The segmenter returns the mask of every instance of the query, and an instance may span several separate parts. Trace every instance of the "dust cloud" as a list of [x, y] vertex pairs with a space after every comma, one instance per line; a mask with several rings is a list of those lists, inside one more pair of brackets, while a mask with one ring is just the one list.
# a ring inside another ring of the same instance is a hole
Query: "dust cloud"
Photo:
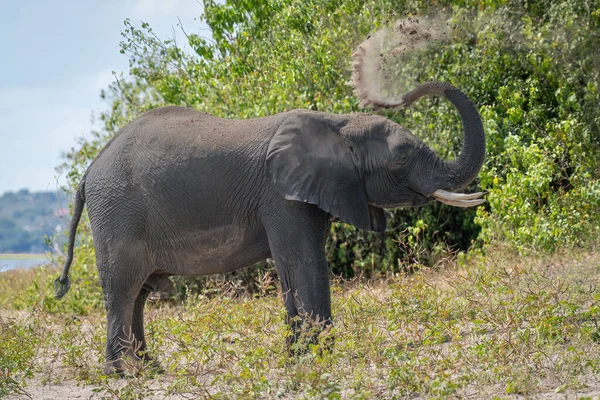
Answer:
[[449, 42], [454, 31], [462, 29], [451, 22], [450, 16], [444, 13], [422, 17], [411, 17], [395, 22], [392, 27], [382, 29], [369, 36], [366, 40], [361, 43], [353, 54], [352, 77], [349, 83], [354, 89], [354, 93], [359, 100], [361, 108], [368, 107], [378, 108], [398, 104], [403, 93], [407, 93], [416, 82], [402, 82], [398, 77], [401, 73], [403, 65], [420, 50], [426, 50]]

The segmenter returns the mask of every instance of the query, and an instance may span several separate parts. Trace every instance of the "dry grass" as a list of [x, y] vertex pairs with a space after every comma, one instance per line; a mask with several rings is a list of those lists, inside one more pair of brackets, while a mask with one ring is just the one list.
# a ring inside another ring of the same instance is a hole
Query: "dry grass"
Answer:
[[[104, 313], [97, 307], [86, 316], [63, 312], [47, 313], [44, 289], [27, 289], [29, 300], [11, 299], [9, 280], [21, 291], [26, 274], [17, 272], [0, 275], [0, 303], [4, 309], [0, 315], [0, 394], [26, 398], [90, 396], [98, 398], [417, 398], [512, 398], [525, 397], [558, 398], [587, 396], [597, 398], [600, 393], [600, 255], [593, 253], [541, 259], [518, 258], [497, 252], [484, 259], [472, 259], [459, 266], [452, 264], [412, 274], [393, 277], [387, 282], [336, 283], [332, 289], [335, 327], [330, 333], [336, 340], [332, 351], [315, 346], [310, 353], [299, 358], [289, 358], [284, 345], [285, 328], [283, 305], [277, 296], [233, 296], [226, 292], [214, 298], [198, 297], [183, 304], [151, 303], [146, 315], [150, 352], [159, 360], [165, 371], [157, 375], [144, 364], [131, 363], [131, 375], [122, 380], [101, 376], [105, 336]], [[32, 303], [19, 313], [10, 308], [11, 301], [16, 304]]]

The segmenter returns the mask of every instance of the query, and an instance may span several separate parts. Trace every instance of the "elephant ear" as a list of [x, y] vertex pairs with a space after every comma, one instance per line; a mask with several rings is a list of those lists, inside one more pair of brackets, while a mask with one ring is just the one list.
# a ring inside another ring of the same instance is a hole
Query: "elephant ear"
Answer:
[[307, 113], [308, 114], [291, 116], [284, 121], [270, 141], [266, 158], [266, 171], [277, 192], [287, 199], [315, 204], [323, 210], [345, 222], [362, 229], [372, 230], [376, 227], [380, 229], [381, 219], [377, 219], [375, 227], [371, 222], [371, 213], [364, 188], [351, 149], [339, 132], [339, 127], [335, 123]]

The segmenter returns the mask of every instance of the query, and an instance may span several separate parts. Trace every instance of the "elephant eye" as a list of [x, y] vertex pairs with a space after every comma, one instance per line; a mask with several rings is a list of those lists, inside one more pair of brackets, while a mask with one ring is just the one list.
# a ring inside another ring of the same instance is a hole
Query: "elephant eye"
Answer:
[[397, 153], [394, 160], [394, 164], [401, 166], [405, 165], [410, 159], [410, 153], [406, 150], [408, 149], [404, 148]]

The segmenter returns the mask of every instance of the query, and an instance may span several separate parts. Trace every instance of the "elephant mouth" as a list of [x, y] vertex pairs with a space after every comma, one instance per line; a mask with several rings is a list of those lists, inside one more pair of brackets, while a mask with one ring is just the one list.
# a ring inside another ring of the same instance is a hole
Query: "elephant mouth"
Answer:
[[380, 208], [391, 208], [414, 207], [418, 207], [426, 205], [434, 199], [417, 191], [410, 188], [405, 188], [403, 195], [404, 200], [400, 202], [389, 202], [383, 203], [373, 202], [369, 202], [369, 205], [374, 206]]
[[465, 208], [477, 206], [484, 203], [485, 199], [481, 198], [488, 192], [480, 192], [468, 194], [462, 193], [456, 193], [447, 191], [442, 189], [438, 189], [431, 195], [434, 199], [448, 205]]

